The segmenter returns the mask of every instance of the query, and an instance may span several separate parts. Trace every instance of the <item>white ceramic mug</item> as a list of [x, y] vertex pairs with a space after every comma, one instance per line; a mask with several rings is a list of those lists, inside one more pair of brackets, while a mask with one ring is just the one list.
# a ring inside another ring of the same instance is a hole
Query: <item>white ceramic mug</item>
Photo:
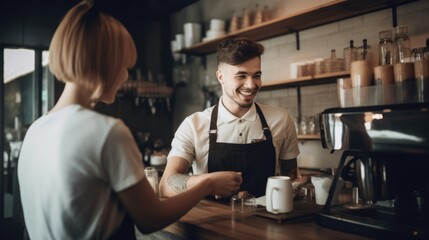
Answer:
[[287, 213], [293, 211], [293, 194], [292, 181], [290, 177], [284, 176], [273, 176], [268, 178], [266, 189], [266, 211], [276, 214], [281, 213]]

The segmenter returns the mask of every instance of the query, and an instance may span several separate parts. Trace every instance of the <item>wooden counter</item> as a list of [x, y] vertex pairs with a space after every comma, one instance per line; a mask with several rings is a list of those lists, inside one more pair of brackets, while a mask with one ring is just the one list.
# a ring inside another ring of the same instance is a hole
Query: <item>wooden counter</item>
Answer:
[[266, 218], [259, 216], [249, 216], [237, 218], [233, 217], [231, 213], [228, 205], [208, 200], [202, 200], [199, 204], [192, 209], [184, 216], [180, 220], [164, 229], [165, 231], [182, 236], [187, 239], [319, 239], [369, 239], [364, 237], [319, 226], [314, 221], [313, 217], [287, 222], [280, 223], [275, 220]]

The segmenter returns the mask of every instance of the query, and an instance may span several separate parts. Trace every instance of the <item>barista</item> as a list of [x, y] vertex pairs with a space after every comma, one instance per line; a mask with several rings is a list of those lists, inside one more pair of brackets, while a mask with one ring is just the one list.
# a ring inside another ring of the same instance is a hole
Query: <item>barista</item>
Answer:
[[[294, 124], [292, 119], [285, 109], [265, 105], [253, 102], [255, 97], [262, 85], [261, 57], [265, 48], [260, 44], [246, 38], [238, 37], [233, 37], [224, 40], [218, 45], [217, 52], [218, 69], [216, 73], [217, 78], [222, 88], [222, 95], [217, 105], [195, 113], [187, 117], [179, 127], [172, 142], [172, 148], [168, 156], [166, 169], [160, 182], [160, 190], [163, 197], [169, 197], [185, 191], [212, 174], [217, 174], [218, 171], [236, 171], [242, 173], [242, 184], [240, 190], [245, 190], [257, 197], [265, 195], [266, 182], [268, 177], [278, 174], [291, 176], [294, 180], [299, 174], [297, 167], [297, 157], [299, 152]], [[184, 175], [192, 164], [194, 176]]]

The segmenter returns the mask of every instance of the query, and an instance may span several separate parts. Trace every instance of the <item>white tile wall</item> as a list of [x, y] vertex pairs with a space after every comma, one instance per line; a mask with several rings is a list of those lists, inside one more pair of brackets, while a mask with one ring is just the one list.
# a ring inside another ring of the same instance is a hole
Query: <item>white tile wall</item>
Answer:
[[[267, 83], [274, 81], [290, 79], [290, 63], [310, 60], [316, 58], [329, 58], [331, 49], [336, 49], [337, 57], [342, 57], [343, 49], [348, 46], [350, 40], [354, 40], [356, 46], [362, 45], [362, 39], [368, 39], [368, 44], [373, 48], [375, 60], [377, 58], [378, 34], [380, 30], [392, 29], [392, 11], [388, 9], [332, 23], [300, 32], [301, 50], [296, 49], [295, 35], [291, 34], [261, 41], [266, 50], [262, 58], [263, 81]], [[247, 7], [253, 7], [257, 2], [262, 5], [268, 4], [272, 10], [274, 16], [290, 14], [292, 10], [298, 11], [308, 4], [322, 4], [330, 1], [324, 0], [301, 1], [293, 0], [286, 1], [274, 0], [265, 0], [255, 1], [249, 0], [235, 1], [221, 0], [217, 1], [209, 0], [202, 0], [190, 6], [174, 16], [171, 21], [173, 31], [172, 36], [179, 31], [183, 23], [191, 20], [205, 22], [214, 17], [228, 19], [232, 10]], [[429, 0], [420, 0], [397, 8], [398, 24], [408, 26], [413, 47], [421, 46], [429, 35]], [[327, 84], [325, 85], [301, 87], [302, 115], [314, 115], [321, 112], [325, 109], [338, 106], [336, 84]], [[331, 155], [327, 149], [322, 149], [319, 141], [300, 141], [301, 154], [299, 158], [299, 165], [305, 167], [336, 167], [341, 153]], [[293, 115], [297, 115], [297, 97], [295, 88], [260, 92], [256, 101], [286, 108]], [[216, 54], [211, 54], [206, 57], [206, 74], [213, 76], [216, 70]]]

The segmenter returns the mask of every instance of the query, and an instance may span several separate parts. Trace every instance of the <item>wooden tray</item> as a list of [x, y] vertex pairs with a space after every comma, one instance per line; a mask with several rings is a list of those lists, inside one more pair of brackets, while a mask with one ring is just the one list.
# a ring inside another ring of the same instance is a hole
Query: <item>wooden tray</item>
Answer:
[[319, 213], [323, 206], [317, 205], [314, 202], [302, 200], [297, 200], [295, 201], [294, 202], [294, 209], [292, 212], [288, 213], [274, 214], [267, 211], [265, 207], [261, 208], [256, 211], [255, 216], [258, 216], [276, 220], [280, 223], [287, 222], [294, 222], [313, 217], [315, 213]]

